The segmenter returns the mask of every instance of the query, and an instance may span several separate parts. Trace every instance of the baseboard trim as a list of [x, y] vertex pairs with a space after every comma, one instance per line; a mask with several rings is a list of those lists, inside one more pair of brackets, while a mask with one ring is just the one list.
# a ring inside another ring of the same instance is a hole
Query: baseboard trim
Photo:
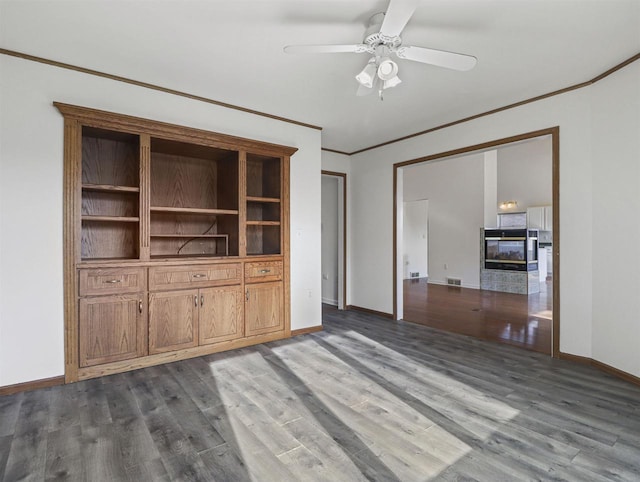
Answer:
[[37, 389], [50, 387], [64, 384], [65, 380], [64, 376], [53, 377], [26, 382], [0, 387], [0, 396], [9, 395], [21, 392], [36, 390]]
[[631, 374], [616, 368], [594, 359], [586, 357], [564, 353], [560, 352], [559, 357], [561, 359], [575, 362], [590, 365], [602, 371], [635, 385], [640, 386], [640, 378]]
[[347, 305], [346, 308], [348, 310], [358, 311], [366, 313], [371, 314], [390, 319], [394, 319], [392, 314], [374, 310], [354, 305]]
[[316, 326], [310, 327], [294, 330], [291, 331], [291, 337], [295, 336], [313, 333], [318, 332], [323, 330], [323, 326], [322, 325], [318, 325]]
[[559, 358], [563, 360], [572, 361], [578, 363], [584, 364], [591, 365], [593, 361], [591, 358], [587, 357], [560, 352], [559, 354]]

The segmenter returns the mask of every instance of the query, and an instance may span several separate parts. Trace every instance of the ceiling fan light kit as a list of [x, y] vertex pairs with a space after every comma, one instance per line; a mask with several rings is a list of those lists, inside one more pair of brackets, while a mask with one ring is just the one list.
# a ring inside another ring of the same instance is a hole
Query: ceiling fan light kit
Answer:
[[[365, 95], [377, 89], [381, 101], [383, 90], [397, 86], [401, 81], [397, 74], [399, 69], [397, 63], [391, 59], [389, 55], [394, 55], [398, 58], [442, 67], [460, 71], [466, 71], [472, 69], [478, 61], [474, 56], [414, 46], [403, 46], [400, 35], [416, 9], [419, 0], [390, 0], [387, 12], [373, 15], [365, 32], [363, 43], [350, 45], [300, 45], [286, 46], [283, 50], [287, 53], [367, 53], [373, 55], [360, 73], [355, 76], [360, 86], [356, 95]], [[363, 88], [371, 90], [363, 93]]]

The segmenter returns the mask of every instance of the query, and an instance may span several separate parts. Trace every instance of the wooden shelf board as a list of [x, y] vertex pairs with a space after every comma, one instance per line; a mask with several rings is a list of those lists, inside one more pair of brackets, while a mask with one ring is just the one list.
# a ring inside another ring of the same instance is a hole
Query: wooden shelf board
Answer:
[[153, 238], [228, 238], [228, 235], [224, 234], [204, 234], [206, 235], [198, 234], [151, 234], [150, 237]]
[[247, 226], [252, 226], [250, 225], [257, 226], [278, 226], [281, 224], [280, 221], [246, 221]]
[[110, 216], [86, 215], [82, 215], [82, 222], [88, 221], [99, 222], [118, 222], [135, 223], [139, 222], [139, 217], [132, 217]]
[[174, 255], [168, 254], [164, 255], [151, 255], [150, 258], [152, 260], [177, 259], [185, 259], [183, 258], [194, 259], [198, 258], [201, 259], [227, 258], [230, 257], [223, 254], [183, 254], [178, 255], [172, 254]]
[[246, 196], [246, 201], [249, 202], [273, 203], [280, 203], [280, 198], [261, 197], [251, 196]]
[[140, 259], [137, 257], [133, 258], [127, 257], [110, 257], [108, 258], [83, 258], [82, 257], [81, 262], [112, 262], [133, 261], [137, 261]]
[[104, 184], [94, 184], [86, 183], [82, 185], [82, 189], [86, 191], [112, 192], [136, 193], [140, 192], [140, 187], [123, 186]]
[[217, 215], [238, 215], [239, 211], [237, 210], [213, 209], [191, 208], [167, 207], [157, 206], [150, 207], [150, 212], [180, 213], [187, 214]]

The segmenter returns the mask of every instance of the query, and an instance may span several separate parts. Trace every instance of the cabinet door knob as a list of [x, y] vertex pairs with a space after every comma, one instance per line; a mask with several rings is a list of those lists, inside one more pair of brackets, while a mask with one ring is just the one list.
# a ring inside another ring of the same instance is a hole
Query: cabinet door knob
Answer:
[[246, 289], [246, 301], [249, 301], [249, 291], [250, 290]]
[[105, 283], [112, 284], [119, 283], [122, 281], [119, 279], [113, 279], [104, 281]]
[[201, 293], [200, 300], [200, 306], [203, 306], [204, 302], [204, 297]]
[[195, 307], [198, 307], [198, 299], [197, 295], [194, 295], [194, 301]]
[[143, 311], [143, 309], [142, 300], [139, 300], [139, 311], [141, 315]]

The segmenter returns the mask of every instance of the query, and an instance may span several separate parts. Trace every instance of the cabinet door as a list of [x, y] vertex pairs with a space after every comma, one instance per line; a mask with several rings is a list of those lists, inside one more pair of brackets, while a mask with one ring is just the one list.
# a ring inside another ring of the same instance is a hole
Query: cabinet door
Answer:
[[146, 355], [146, 295], [138, 294], [80, 299], [79, 306], [79, 350], [80, 366], [85, 367], [128, 359]]
[[544, 211], [544, 230], [549, 231], [553, 231], [553, 210], [552, 206], [545, 206]]
[[243, 337], [243, 295], [241, 286], [229, 286], [227, 287], [200, 289], [199, 335], [200, 344], [209, 344]]
[[196, 289], [170, 292], [160, 292], [150, 294], [149, 311], [149, 353], [153, 354], [196, 346], [197, 340], [199, 293]]
[[246, 284], [245, 319], [245, 331], [247, 336], [279, 331], [284, 329], [283, 290], [283, 282], [267, 282], [269, 283], [251, 284]]
[[535, 229], [544, 230], [544, 207], [531, 207], [527, 209], [527, 227], [531, 229]]

